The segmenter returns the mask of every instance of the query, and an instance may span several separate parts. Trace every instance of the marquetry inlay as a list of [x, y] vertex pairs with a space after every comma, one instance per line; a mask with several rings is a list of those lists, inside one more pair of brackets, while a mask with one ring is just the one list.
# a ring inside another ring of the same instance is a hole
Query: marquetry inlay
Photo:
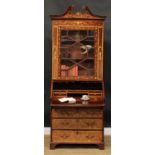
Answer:
[[[104, 47], [103, 43], [104, 23], [105, 16], [96, 15], [91, 12], [88, 7], [85, 7], [82, 12], [79, 11], [75, 12], [74, 7], [69, 7], [65, 13], [60, 15], [51, 15], [52, 25], [52, 72], [51, 93], [50, 95], [51, 99], [50, 103], [51, 107], [51, 139], [50, 148], [53, 149], [56, 145], [65, 143], [66, 144], [97, 144], [102, 150], [104, 147], [104, 120], [104, 93], [103, 70], [103, 51]], [[76, 99], [76, 103], [62, 103], [58, 100], [64, 97], [73, 97]], [[89, 96], [89, 100], [85, 101], [81, 98], [84, 94]]]

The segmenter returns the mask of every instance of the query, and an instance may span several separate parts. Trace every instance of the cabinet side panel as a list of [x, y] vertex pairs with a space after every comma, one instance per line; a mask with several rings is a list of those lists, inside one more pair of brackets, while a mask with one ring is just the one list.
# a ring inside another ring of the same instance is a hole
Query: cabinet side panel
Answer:
[[103, 22], [102, 35], [102, 51], [101, 64], [102, 71], [101, 72], [101, 79], [103, 79], [103, 71], [104, 61], [103, 63], [104, 57], [104, 24]]
[[53, 24], [52, 31], [52, 79], [57, 79], [58, 75], [58, 27], [54, 25]]
[[99, 27], [98, 30], [98, 69], [97, 70], [98, 74], [96, 75], [98, 75], [98, 79], [103, 80], [103, 32], [104, 28], [103, 27]]

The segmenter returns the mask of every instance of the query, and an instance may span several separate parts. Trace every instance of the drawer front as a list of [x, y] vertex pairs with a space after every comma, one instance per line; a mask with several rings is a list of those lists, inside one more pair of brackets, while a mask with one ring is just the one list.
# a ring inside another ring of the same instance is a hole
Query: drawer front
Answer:
[[102, 129], [103, 127], [103, 120], [101, 119], [53, 119], [52, 122], [52, 128], [55, 129], [92, 129], [90, 130], [95, 129]]
[[55, 142], [61, 142], [59, 143], [63, 142], [62, 143], [66, 142], [75, 143], [97, 143], [102, 142], [102, 138], [103, 134], [102, 136], [103, 132], [101, 131], [65, 131], [56, 130], [52, 131], [52, 141]]
[[76, 129], [77, 127], [76, 121], [73, 119], [53, 119], [52, 122], [52, 129]]
[[84, 109], [78, 108], [63, 108], [65, 109], [58, 108], [54, 108], [56, 109], [52, 109], [52, 117], [55, 118], [69, 118], [67, 117], [74, 118], [102, 118], [103, 116], [103, 109], [91, 108]]
[[93, 101], [102, 101], [103, 99], [102, 93], [89, 93], [90, 100]]
[[103, 129], [103, 120], [101, 119], [79, 119], [81, 120], [77, 120], [78, 125], [78, 129], [92, 129], [90, 130], [95, 129]]
[[66, 91], [53, 91], [52, 94], [52, 96], [57, 98], [61, 97], [65, 97], [66, 95]]

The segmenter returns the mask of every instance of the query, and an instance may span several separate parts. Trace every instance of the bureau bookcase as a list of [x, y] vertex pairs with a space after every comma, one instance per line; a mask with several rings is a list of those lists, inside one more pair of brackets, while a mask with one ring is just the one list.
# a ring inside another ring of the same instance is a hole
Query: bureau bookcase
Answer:
[[[64, 14], [58, 15], [50, 15], [52, 24], [51, 28], [52, 30], [52, 69], [51, 92], [51, 100], [50, 104], [51, 108], [51, 135], [50, 148], [53, 149], [60, 144], [96, 144], [100, 149], [104, 149], [104, 100], [105, 96], [104, 92], [103, 69], [103, 51], [104, 47], [103, 43], [104, 41], [103, 37], [104, 31], [104, 24], [105, 16], [99, 16], [92, 13], [88, 7], [86, 7], [80, 12], [75, 12], [74, 7], [70, 6]], [[62, 103], [57, 99], [59, 99], [65, 97], [73, 97], [76, 99], [76, 103]], [[81, 100], [82, 95], [89, 95], [89, 100], [85, 101]]]

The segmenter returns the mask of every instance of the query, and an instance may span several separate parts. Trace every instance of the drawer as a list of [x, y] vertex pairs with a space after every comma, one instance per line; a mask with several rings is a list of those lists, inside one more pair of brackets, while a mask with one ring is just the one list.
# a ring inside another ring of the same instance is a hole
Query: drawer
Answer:
[[98, 143], [102, 142], [103, 132], [101, 131], [72, 131], [68, 130], [64, 131], [58, 130], [53, 130], [52, 133], [52, 142], [59, 143], [63, 143], [67, 142], [72, 143]]
[[52, 119], [52, 129], [76, 129], [77, 128], [77, 124], [76, 120], [72, 119]]
[[92, 129], [90, 130], [95, 129], [103, 129], [103, 120], [101, 119], [53, 119], [52, 122], [52, 129]]
[[102, 101], [103, 99], [102, 93], [89, 93], [90, 100], [93, 101]]
[[73, 118], [102, 118], [103, 116], [103, 109], [96, 108], [92, 109], [94, 108], [81, 109], [83, 108], [62, 108], [64, 109], [60, 108], [54, 108], [56, 109], [52, 109], [52, 117], [55, 118], [70, 118], [68, 117]]
[[59, 91], [54, 91], [52, 92], [52, 96], [66, 96], [66, 91], [61, 91], [63, 90]]
[[60, 98], [66, 97], [66, 91], [53, 91], [51, 95], [53, 100], [58, 100]]

